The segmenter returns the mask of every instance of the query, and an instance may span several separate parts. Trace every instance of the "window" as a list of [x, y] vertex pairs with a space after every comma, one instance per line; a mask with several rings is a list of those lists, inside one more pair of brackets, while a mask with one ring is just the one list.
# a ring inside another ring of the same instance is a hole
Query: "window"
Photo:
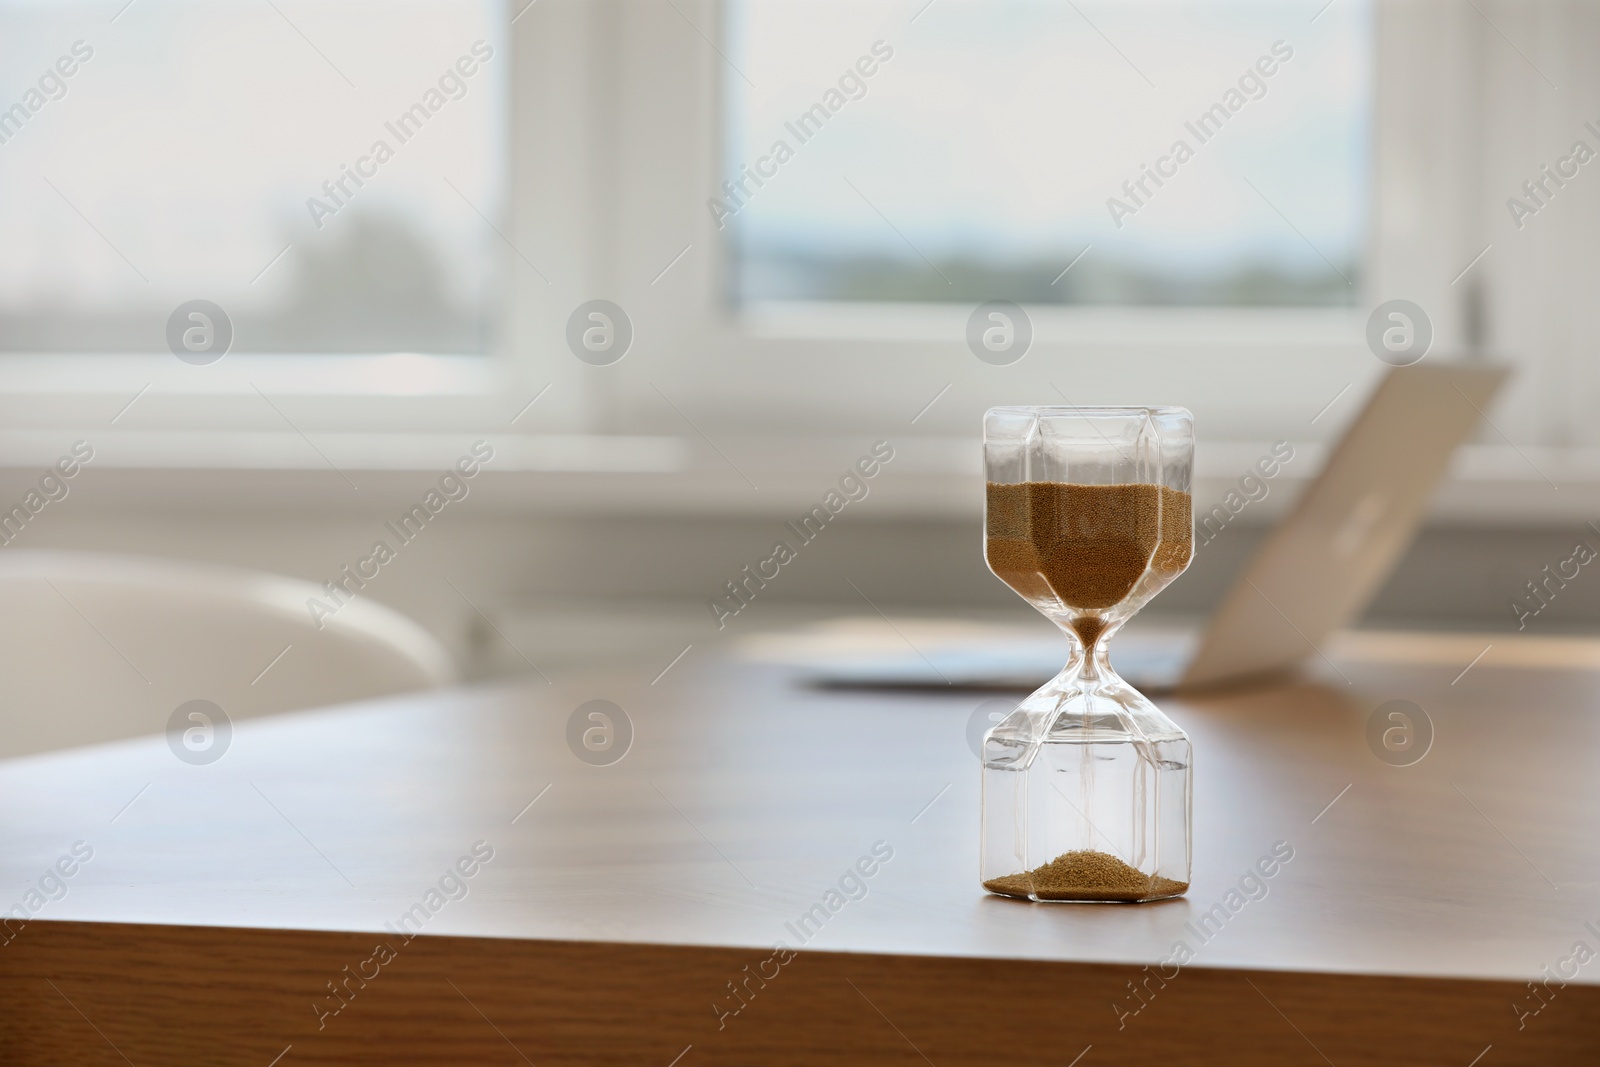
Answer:
[[1298, 7], [1279, 3], [1160, 0], [1074, 4], [940, 0], [925, 7], [875, 0], [840, 3], [730, 0], [725, 16], [726, 51], [734, 70], [725, 75], [725, 191], [717, 208], [730, 246], [730, 289], [736, 302], [780, 300], [964, 301], [1000, 298], [1036, 304], [1349, 305], [1359, 302], [1367, 221], [1373, 31], [1367, 4], [1342, 2], [1312, 21]]
[[[324, 465], [301, 435], [350, 434], [325, 445], [341, 468], [384, 451], [355, 437], [508, 425], [522, 432], [680, 436], [737, 487], [720, 449], [766, 489], [769, 470], [809, 482], [894, 432], [929, 476], [928, 507], [967, 499], [971, 437], [985, 406], [1019, 403], [1184, 403], [1207, 441], [1317, 440], [1332, 434], [1383, 366], [1366, 347], [1365, 319], [1384, 300], [1411, 299], [1432, 317], [1435, 359], [1490, 352], [1522, 368], [1490, 417], [1517, 446], [1594, 447], [1600, 368], [1584, 346], [1595, 210], [1581, 178], [1534, 218], [1510, 219], [1505, 200], [1589, 133], [1581, 103], [1600, 91], [1594, 18], [1561, 5], [1112, 1], [642, 0], [571, 4], [445, 0], [236, 2], [0, 0], [0, 353], [0, 392], [17, 399], [9, 418], [50, 445], [70, 428], [113, 419], [125, 462], [167, 462], [157, 432], [213, 427], [208, 463], [258, 464], [250, 433], [279, 433], [285, 460]], [[481, 38], [495, 54], [318, 229], [306, 206]], [[194, 368], [166, 352], [161, 328], [178, 303], [214, 299], [237, 321], [236, 357]], [[634, 338], [625, 360], [594, 368], [568, 350], [568, 318], [594, 298], [625, 308]], [[965, 334], [979, 303], [1010, 298], [1032, 317], [1032, 347], [1007, 367], [980, 361]], [[58, 90], [27, 95], [79, 39], [96, 50]], [[357, 263], [420, 280], [383, 289]], [[422, 248], [430, 268], [390, 271]], [[1274, 72], [1240, 84], [1265, 56]], [[1184, 138], [1194, 157], [1163, 161]]]
[[504, 245], [494, 229], [505, 212], [509, 66], [503, 6], [494, 0], [352, 0], [258, 4], [147, 0], [124, 6], [56, 0], [0, 0], [0, 351], [148, 353], [166, 348], [166, 320], [181, 303], [202, 298], [221, 306], [231, 319], [236, 353], [486, 353], [494, 343], [504, 285]]

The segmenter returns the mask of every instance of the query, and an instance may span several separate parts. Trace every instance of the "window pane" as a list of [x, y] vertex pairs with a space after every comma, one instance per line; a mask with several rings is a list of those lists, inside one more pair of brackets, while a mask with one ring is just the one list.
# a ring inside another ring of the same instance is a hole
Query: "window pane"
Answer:
[[233, 321], [236, 352], [483, 352], [489, 348], [503, 270], [500, 240], [488, 222], [504, 210], [508, 72], [502, 5], [494, 0], [279, 0], [274, 4], [141, 0], [128, 6], [60, 0], [0, 0], [0, 351], [161, 351], [169, 315], [185, 301], [204, 298], [221, 306]]
[[871, 0], [840, 3], [730, 0], [726, 30], [733, 71], [727, 77], [726, 187], [711, 210], [727, 225], [734, 299], [978, 300], [991, 298], [1084, 304], [1339, 305], [1357, 301], [1367, 217], [1371, 43], [1370, 8], [1359, 0], [1336, 3], [1315, 20], [1297, 4], [1133, 0], [1089, 3], [937, 0], [927, 7]]

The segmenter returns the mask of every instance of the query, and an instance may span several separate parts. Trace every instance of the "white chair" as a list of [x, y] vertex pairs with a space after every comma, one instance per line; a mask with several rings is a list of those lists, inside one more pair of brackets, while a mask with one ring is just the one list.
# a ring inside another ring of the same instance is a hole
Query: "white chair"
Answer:
[[314, 597], [331, 604], [325, 592], [311, 583], [264, 573], [149, 558], [72, 552], [0, 551], [0, 758], [165, 732], [177, 706], [198, 698], [218, 705], [231, 720], [350, 701], [441, 685], [455, 680], [451, 658], [433, 637], [406, 617], [363, 596], [347, 602], [318, 626], [306, 602]]

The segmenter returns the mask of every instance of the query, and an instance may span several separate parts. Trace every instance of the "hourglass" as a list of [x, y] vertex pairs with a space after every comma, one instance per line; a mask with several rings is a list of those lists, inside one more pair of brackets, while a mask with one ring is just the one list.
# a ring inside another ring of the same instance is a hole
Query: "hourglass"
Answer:
[[986, 474], [985, 555], [991, 571], [1064, 631], [1070, 647], [1065, 668], [986, 733], [983, 744], [982, 885], [992, 893], [1036, 901], [1138, 902], [1180, 895], [1188, 889], [1190, 866], [1191, 745], [1186, 735], [1154, 705], [1115, 673], [1106, 649], [1115, 631], [1188, 566], [1192, 555], [1192, 415], [1183, 408], [1006, 407], [989, 410], [983, 424]]

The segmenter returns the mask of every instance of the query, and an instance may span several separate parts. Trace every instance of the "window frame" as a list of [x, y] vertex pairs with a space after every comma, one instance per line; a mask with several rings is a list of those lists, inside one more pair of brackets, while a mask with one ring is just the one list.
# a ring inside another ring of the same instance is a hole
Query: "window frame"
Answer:
[[[546, 366], [531, 357], [536, 348], [516, 289], [526, 281], [518, 273], [519, 225], [530, 216], [527, 199], [518, 194], [516, 147], [531, 109], [518, 93], [529, 79], [519, 65], [526, 29], [513, 23], [505, 36], [512, 66], [506, 77], [507, 200], [493, 226], [502, 233], [496, 252], [502, 266], [502, 296], [490, 323], [490, 351], [480, 353], [437, 354], [402, 352], [350, 353], [230, 353], [208, 366], [189, 366], [162, 352], [8, 352], [0, 355], [0, 405], [11, 426], [26, 430], [70, 432], [75, 428], [102, 426], [114, 415], [118, 432], [139, 427], [141, 409], [160, 408], [160, 430], [212, 430], [220, 425], [245, 432], [366, 429], [378, 433], [415, 429], [444, 431], [502, 426], [509, 401], [552, 383]], [[135, 436], [124, 435], [123, 460], [132, 467], [142, 463]], [[557, 417], [546, 425], [570, 433], [583, 420]], [[567, 413], [583, 406], [582, 396], [568, 396]], [[269, 402], [280, 399], [295, 412], [291, 418]], [[227, 433], [215, 435], [222, 449], [230, 447]], [[249, 456], [239, 454], [240, 467], [249, 467]], [[508, 4], [499, 3], [500, 13], [509, 20]]]
[[[665, 218], [652, 216], [652, 204], [693, 204], [700, 218], [691, 220], [677, 207], [677, 233], [692, 231], [694, 248], [707, 251], [690, 263], [682, 299], [657, 322], [668, 347], [693, 345], [724, 360], [781, 361], [809, 343], [839, 361], [907, 376], [917, 372], [919, 356], [939, 344], [957, 359], [942, 379], [977, 383], [981, 370], [959, 364], [967, 306], [944, 305], [790, 302], [739, 309], [730, 306], [726, 294], [727, 248], [705, 203], [722, 181], [724, 94], [739, 76], [711, 42], [722, 41], [724, 4], [719, 0], [685, 0], [660, 12], [630, 9], [618, 25], [616, 66], [635, 86], [658, 85], [654, 93], [619, 91], [619, 129], [651, 129], [673, 115], [674, 137], [664, 153], [659, 137], [622, 167], [618, 213], [630, 231], [663, 248], [671, 243]], [[1069, 366], [1087, 352], [1108, 361], [1140, 360], [1157, 372], [1193, 357], [1182, 349], [1199, 327], [1208, 331], [1202, 349], [1225, 344], [1251, 363], [1279, 359], [1291, 351], [1311, 377], [1327, 380], [1329, 397], [1346, 383], [1370, 381], [1381, 371], [1365, 348], [1362, 334], [1369, 299], [1364, 291], [1353, 308], [1245, 308], [1025, 306], [1034, 324], [1035, 340], [1025, 362]], [[733, 395], [709, 372], [693, 382], [707, 391], [707, 400], [689, 414], [715, 421], [715, 409], [733, 403], [760, 403], [759, 394]], [[1281, 419], [1229, 417], [1222, 436], [1250, 439]], [[1295, 397], [1264, 385], [1250, 405], [1265, 413]], [[650, 268], [622, 251], [612, 276], [637, 276]], [[1453, 313], [1437, 324], [1440, 346], [1454, 346]], [[620, 410], [647, 403], [649, 397], [638, 392], [616, 402]], [[1373, 261], [1383, 252], [1376, 233], [1367, 244]], [[1367, 279], [1388, 273], [1372, 262]], [[946, 432], [968, 429], [945, 424]]]

